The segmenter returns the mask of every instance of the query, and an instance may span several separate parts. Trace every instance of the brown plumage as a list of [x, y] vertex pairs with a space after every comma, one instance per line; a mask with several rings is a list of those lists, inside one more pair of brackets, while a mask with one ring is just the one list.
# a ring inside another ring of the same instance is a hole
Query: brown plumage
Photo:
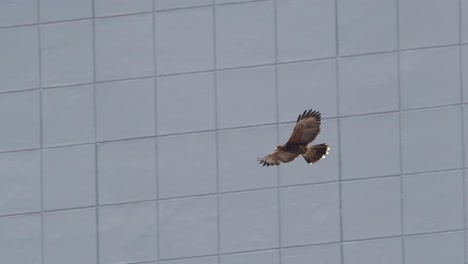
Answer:
[[320, 132], [321, 116], [320, 112], [309, 110], [310, 111], [305, 110], [302, 114], [298, 116], [295, 127], [289, 140], [284, 144], [276, 147], [274, 152], [268, 155], [262, 159], [258, 159], [259, 163], [264, 166], [277, 165], [289, 162], [301, 155], [303, 156], [307, 163], [312, 164], [323, 158], [328, 154], [329, 146], [324, 143], [316, 145], [306, 146], [315, 139]]

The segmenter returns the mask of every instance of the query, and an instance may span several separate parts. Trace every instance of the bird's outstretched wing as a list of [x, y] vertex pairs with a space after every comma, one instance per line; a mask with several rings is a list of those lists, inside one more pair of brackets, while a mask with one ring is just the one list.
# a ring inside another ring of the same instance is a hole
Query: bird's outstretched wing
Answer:
[[281, 163], [285, 163], [289, 162], [293, 160], [299, 155], [298, 153], [290, 152], [282, 150], [275, 150], [274, 152], [266, 156], [262, 159], [258, 158], [259, 163], [265, 166], [279, 165]]
[[299, 115], [296, 122], [296, 126], [295, 126], [291, 136], [287, 143], [288, 144], [295, 144], [306, 145], [313, 141], [320, 132], [321, 116], [319, 111], [308, 110], [310, 111], [304, 110], [303, 114]]

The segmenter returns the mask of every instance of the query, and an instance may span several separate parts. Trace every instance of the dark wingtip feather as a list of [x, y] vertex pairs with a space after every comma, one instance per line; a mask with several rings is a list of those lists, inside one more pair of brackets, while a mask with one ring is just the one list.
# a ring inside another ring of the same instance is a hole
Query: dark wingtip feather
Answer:
[[269, 167], [267, 166], [279, 165], [279, 161], [278, 163], [270, 163], [266, 161], [263, 159], [257, 158], [257, 159], [262, 166], [266, 166]]
[[321, 113], [318, 111], [314, 111], [316, 110], [308, 109], [310, 110], [306, 110], [301, 114], [299, 115], [296, 121], [296, 123], [300, 121], [302, 119], [306, 118], [313, 117], [317, 118], [320, 123], [321, 117]]
[[299, 115], [296, 122], [297, 122], [306, 116], [307, 112], [307, 110], [306, 110], [301, 114]]
[[262, 166], [268, 166], [267, 162], [265, 160], [258, 158], [257, 157], [257, 161], [259, 161], [259, 164], [262, 164]]

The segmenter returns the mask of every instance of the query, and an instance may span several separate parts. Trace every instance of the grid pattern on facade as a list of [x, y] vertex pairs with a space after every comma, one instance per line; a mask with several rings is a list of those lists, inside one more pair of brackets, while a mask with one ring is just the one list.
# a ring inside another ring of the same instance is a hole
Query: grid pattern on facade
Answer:
[[[361, 264], [466, 263], [466, 168], [468, 80], [468, 0], [334, 0], [23, 0], [0, 3], [0, 218], [0, 263], [201, 264], [285, 264], [308, 263]], [[255, 158], [268, 154], [276, 144], [287, 140], [298, 114], [310, 107], [323, 112], [322, 132], [315, 142], [331, 145], [330, 156], [311, 167], [299, 158], [293, 163], [270, 168], [260, 167]]]

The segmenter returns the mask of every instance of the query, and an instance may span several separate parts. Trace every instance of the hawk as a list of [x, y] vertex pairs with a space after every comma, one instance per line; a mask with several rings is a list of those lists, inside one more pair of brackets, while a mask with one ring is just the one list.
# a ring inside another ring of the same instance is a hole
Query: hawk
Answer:
[[326, 156], [330, 148], [327, 144], [323, 143], [321, 144], [308, 146], [309, 143], [313, 141], [320, 132], [321, 116], [320, 111], [313, 111], [312, 109], [308, 111], [306, 110], [298, 116], [292, 135], [286, 143], [275, 148], [274, 152], [261, 159], [258, 158], [259, 163], [264, 166], [277, 165], [281, 163], [286, 163], [296, 159], [299, 155], [303, 156], [307, 163], [312, 164], [320, 160]]

